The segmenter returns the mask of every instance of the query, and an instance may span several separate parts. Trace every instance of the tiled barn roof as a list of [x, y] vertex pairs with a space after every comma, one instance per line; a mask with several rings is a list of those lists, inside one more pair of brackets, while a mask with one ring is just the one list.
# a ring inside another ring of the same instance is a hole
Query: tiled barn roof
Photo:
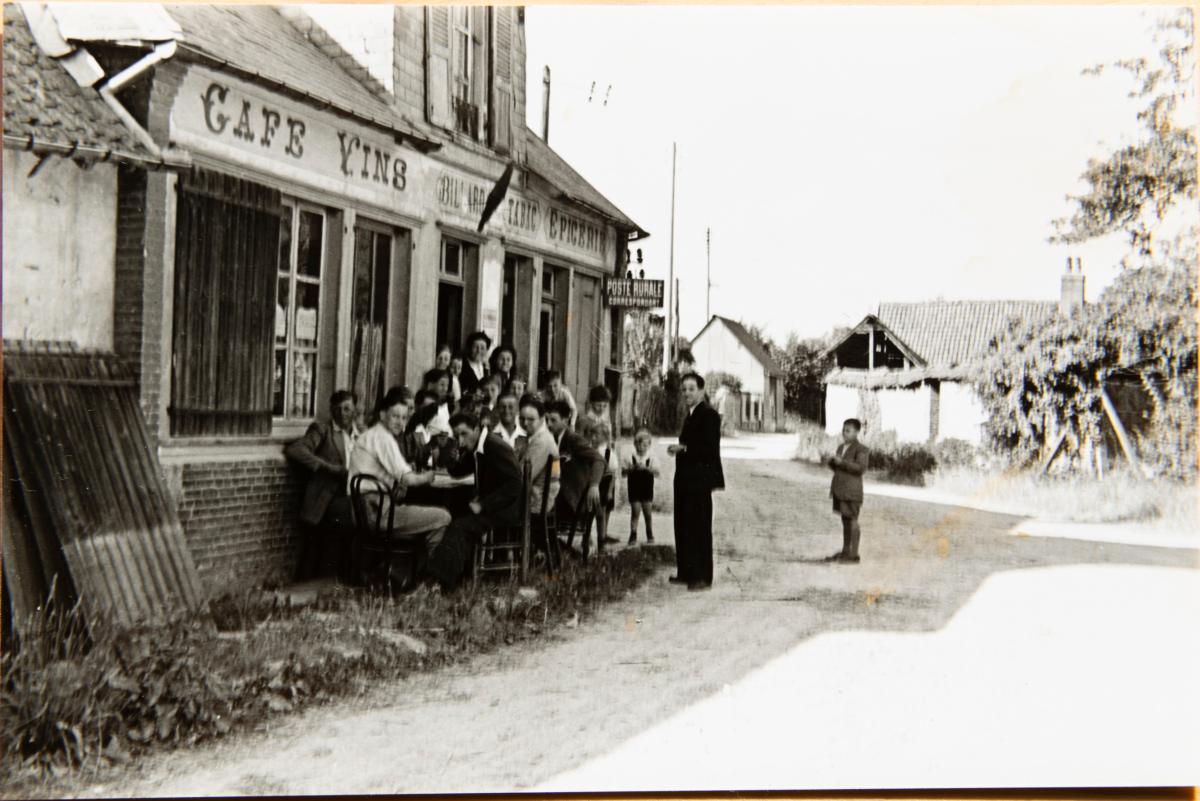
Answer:
[[881, 303], [877, 317], [932, 368], [949, 368], [969, 364], [986, 354], [990, 341], [1004, 330], [1010, 319], [1043, 319], [1057, 312], [1058, 304], [1052, 301], [931, 301], [910, 303]]

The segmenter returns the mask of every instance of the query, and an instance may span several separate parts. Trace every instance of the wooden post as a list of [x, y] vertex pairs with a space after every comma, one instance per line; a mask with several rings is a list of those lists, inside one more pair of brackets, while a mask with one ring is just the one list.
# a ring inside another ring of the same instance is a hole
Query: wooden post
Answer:
[[524, 495], [522, 502], [522, 506], [524, 510], [522, 528], [522, 538], [519, 580], [523, 585], [528, 576], [530, 561], [531, 535], [531, 527], [529, 503], [529, 492], [532, 480], [532, 470], [530, 461], [523, 461], [523, 477], [522, 488]]
[[869, 324], [868, 335], [868, 370], [874, 370], [875, 333], [875, 329], [873, 324]]
[[1068, 435], [1068, 429], [1064, 427], [1042, 464], [1040, 471], [1044, 476], [1048, 471], [1053, 462], [1062, 449]]
[[1136, 454], [1136, 449], [1134, 444], [1118, 415], [1117, 411], [1106, 391], [1102, 386], [1099, 394], [1106, 415], [1113, 427], [1120, 445], [1124, 454], [1131, 465], [1146, 478], [1150, 477], [1148, 472], [1140, 462]]

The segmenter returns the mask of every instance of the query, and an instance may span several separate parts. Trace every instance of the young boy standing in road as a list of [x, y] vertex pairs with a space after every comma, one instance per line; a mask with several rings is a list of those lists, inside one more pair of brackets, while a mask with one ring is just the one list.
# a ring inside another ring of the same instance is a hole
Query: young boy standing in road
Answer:
[[842, 442], [835, 455], [828, 457], [826, 462], [833, 471], [831, 490], [834, 512], [841, 516], [843, 529], [843, 547], [839, 552], [827, 558], [828, 562], [856, 563], [860, 561], [858, 550], [861, 531], [859, 526], [858, 519], [863, 499], [863, 486], [862, 477], [868, 466], [868, 449], [857, 441], [862, 427], [860, 420], [852, 418], [844, 422], [842, 432]]

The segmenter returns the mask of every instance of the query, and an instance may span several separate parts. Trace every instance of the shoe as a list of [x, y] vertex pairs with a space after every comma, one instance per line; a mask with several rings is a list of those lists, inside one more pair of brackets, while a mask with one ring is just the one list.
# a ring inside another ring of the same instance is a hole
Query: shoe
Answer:
[[712, 586], [711, 582], [691, 582], [687, 584], [688, 591], [701, 591], [710, 590]]
[[604, 538], [604, 542], [607, 544], [615, 544], [619, 543], [619, 539], [611, 536], [606, 535]]
[[626, 544], [628, 545], [626, 546], [633, 546], [637, 544], [637, 540], [636, 537], [631, 536], [628, 540]]
[[856, 555], [843, 555], [836, 561], [843, 563], [856, 564], [861, 561], [860, 556]]
[[823, 559], [822, 561], [827, 562], [837, 562], [842, 560], [843, 556], [843, 552], [839, 552], [834, 554]]
[[654, 544], [654, 540], [653, 536], [647, 536], [646, 541], [647, 544]]
[[690, 584], [686, 580], [676, 575], [668, 578], [669, 583], [674, 584]]

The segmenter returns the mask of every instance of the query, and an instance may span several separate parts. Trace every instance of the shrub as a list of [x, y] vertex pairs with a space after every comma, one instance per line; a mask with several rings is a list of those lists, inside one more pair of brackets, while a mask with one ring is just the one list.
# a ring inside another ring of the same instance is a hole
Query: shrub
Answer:
[[933, 446], [932, 454], [939, 467], [951, 468], [964, 467], [980, 467], [984, 465], [985, 457], [982, 450], [963, 439], [948, 438], [937, 442]]
[[722, 386], [727, 387], [734, 392], [740, 392], [742, 388], [742, 383], [739, 378], [727, 372], [715, 371], [707, 374], [705, 377], [706, 386], [710, 392], [715, 391], [717, 387]]
[[796, 460], [819, 463], [824, 455], [833, 452], [837, 445], [838, 437], [826, 433], [823, 427], [810, 421], [798, 420], [796, 424], [797, 432], [797, 449], [794, 457]]
[[885, 479], [897, 483], [924, 486], [926, 474], [933, 472], [937, 465], [937, 460], [926, 446], [905, 443], [889, 451], [871, 451], [872, 468], [883, 470]]
[[214, 600], [212, 617], [197, 612], [180, 614], [162, 623], [127, 628], [92, 621], [86, 635], [81, 609], [45, 613], [27, 623], [17, 648], [8, 648], [1, 659], [0, 740], [5, 785], [44, 774], [127, 761], [140, 751], [188, 745], [251, 726], [267, 717], [365, 689], [371, 682], [398, 679], [412, 671], [430, 669], [535, 635], [568, 618], [621, 597], [675, 557], [669, 546], [623, 550], [583, 564], [569, 560], [557, 575], [535, 577], [536, 598], [518, 595], [515, 581], [505, 585], [476, 583], [449, 594], [425, 588], [394, 598], [341, 587], [320, 597], [312, 606], [299, 608], [264, 590], [249, 591]]

